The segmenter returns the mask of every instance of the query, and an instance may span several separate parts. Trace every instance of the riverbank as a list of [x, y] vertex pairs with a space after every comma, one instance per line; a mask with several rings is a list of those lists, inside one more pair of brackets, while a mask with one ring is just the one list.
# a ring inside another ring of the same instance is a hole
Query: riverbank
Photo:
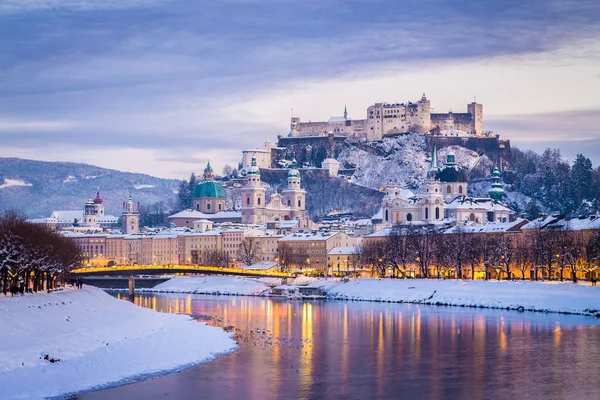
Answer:
[[0, 399], [36, 399], [58, 396], [121, 384], [174, 371], [214, 359], [220, 354], [233, 351], [237, 346], [230, 334], [183, 315], [163, 314], [119, 300], [93, 287], [86, 286], [81, 290], [68, 289], [62, 292], [0, 298], [0, 319], [2, 326], [0, 333]]
[[[309, 278], [299, 277], [291, 284], [318, 286], [326, 293], [328, 299], [344, 300], [390, 302], [473, 307], [587, 315], [598, 315], [600, 311], [600, 287], [592, 287], [586, 284], [574, 284], [570, 282], [488, 281], [440, 280], [416, 279], [353, 279], [348, 282], [342, 282], [338, 279]], [[146, 291], [174, 293], [213, 294], [258, 296], [266, 293], [269, 287], [258, 279], [221, 276], [204, 276], [200, 277], [177, 277]]]

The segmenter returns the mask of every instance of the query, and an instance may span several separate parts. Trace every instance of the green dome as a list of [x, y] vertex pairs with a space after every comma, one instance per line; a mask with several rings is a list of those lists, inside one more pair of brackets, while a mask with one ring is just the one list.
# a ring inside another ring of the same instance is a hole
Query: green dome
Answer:
[[193, 194], [193, 198], [203, 198], [201, 197], [210, 198], [226, 198], [225, 188], [220, 184], [216, 182], [212, 181], [207, 181], [197, 185], [194, 190]]

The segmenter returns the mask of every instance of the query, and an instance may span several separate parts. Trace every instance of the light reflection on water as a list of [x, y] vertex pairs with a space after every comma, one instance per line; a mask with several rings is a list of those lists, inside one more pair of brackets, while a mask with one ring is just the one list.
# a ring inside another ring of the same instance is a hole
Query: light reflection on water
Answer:
[[[241, 347], [235, 353], [224, 355], [213, 361], [182, 372], [112, 389], [80, 395], [80, 399], [180, 399], [247, 398], [252, 399], [397, 398], [455, 399], [505, 398], [552, 399], [600, 399], [597, 380], [600, 369], [600, 328], [595, 318], [549, 314], [381, 303], [324, 301], [306, 302], [263, 298], [204, 296], [172, 294], [150, 294], [135, 296], [134, 304], [163, 312], [197, 315], [217, 326], [234, 326]], [[128, 296], [116, 293], [120, 299]]]

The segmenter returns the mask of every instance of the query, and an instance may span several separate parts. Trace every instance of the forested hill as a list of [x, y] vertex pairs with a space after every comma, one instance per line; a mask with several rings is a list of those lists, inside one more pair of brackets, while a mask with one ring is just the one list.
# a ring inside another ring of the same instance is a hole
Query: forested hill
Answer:
[[70, 210], [81, 209], [89, 196], [94, 196], [98, 186], [104, 201], [107, 214], [120, 215], [123, 202], [131, 192], [135, 201], [147, 205], [163, 202], [165, 208], [169, 208], [174, 199], [174, 192], [177, 188], [179, 181], [171, 179], [164, 179], [143, 174], [123, 172], [85, 164], [61, 162], [47, 162], [14, 158], [0, 158], [0, 211], [8, 209], [18, 209], [31, 218], [48, 217], [53, 210]]

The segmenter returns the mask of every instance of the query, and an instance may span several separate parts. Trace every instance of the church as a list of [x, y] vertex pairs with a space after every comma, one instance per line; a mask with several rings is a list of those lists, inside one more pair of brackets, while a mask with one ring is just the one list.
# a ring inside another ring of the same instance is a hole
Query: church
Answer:
[[252, 157], [251, 165], [247, 170], [247, 177], [245, 186], [241, 189], [242, 199], [242, 222], [249, 224], [261, 224], [272, 221], [291, 220], [299, 219], [305, 217], [306, 203], [305, 205], [306, 191], [301, 188], [301, 182], [300, 173], [295, 159], [293, 160], [292, 165], [287, 178], [287, 188], [280, 194], [276, 192], [271, 195], [268, 204], [266, 198], [266, 188], [262, 185], [260, 175], [260, 170], [257, 165], [255, 157]]
[[416, 221], [432, 222], [446, 220], [453, 220], [457, 222], [481, 224], [488, 222], [508, 222], [511, 211], [502, 203], [504, 193], [500, 179], [500, 172], [496, 167], [492, 173], [492, 188], [489, 193], [491, 197], [481, 198], [467, 197], [467, 177], [464, 171], [457, 167], [454, 153], [449, 153], [442, 169], [438, 165], [437, 152], [434, 145], [430, 170], [429, 170], [425, 193], [417, 195], [407, 189], [403, 189], [398, 185], [389, 185], [384, 188], [385, 194], [382, 203], [381, 214], [374, 217], [373, 221], [381, 219], [383, 226], [390, 226], [394, 224], [410, 223]]

